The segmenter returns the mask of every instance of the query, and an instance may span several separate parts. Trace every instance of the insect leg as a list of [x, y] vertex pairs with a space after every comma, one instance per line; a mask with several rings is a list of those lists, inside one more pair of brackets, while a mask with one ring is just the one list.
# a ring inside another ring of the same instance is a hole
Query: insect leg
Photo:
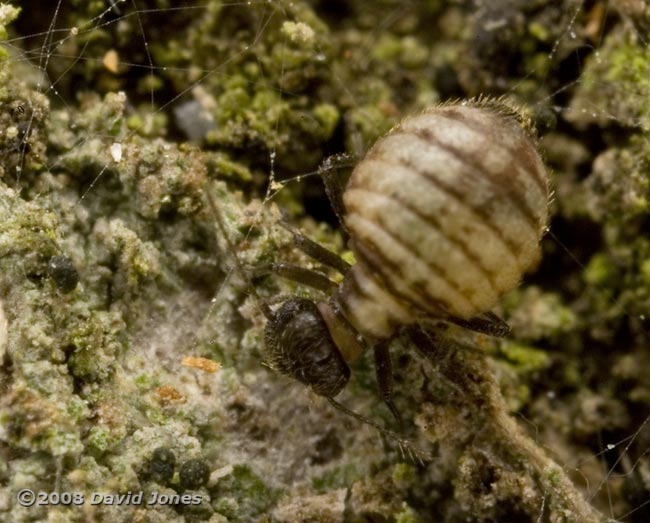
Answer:
[[204, 192], [205, 198], [212, 212], [215, 222], [217, 231], [221, 234], [233, 259], [235, 267], [245, 280], [248, 288], [253, 295], [257, 298], [257, 302], [263, 315], [269, 320], [274, 319], [274, 314], [268, 304], [261, 300], [252, 284], [249, 274], [245, 271], [241, 262], [237, 256], [235, 247], [227, 232], [227, 228], [225, 226], [223, 217], [209, 190]]
[[315, 260], [324, 265], [332, 268], [344, 275], [348, 272], [351, 267], [351, 265], [336, 254], [305, 236], [291, 230], [296, 247]]
[[420, 355], [434, 364], [441, 376], [446, 377], [445, 381], [453, 390], [459, 400], [464, 397], [465, 394], [462, 388], [458, 385], [457, 381], [463, 381], [451, 378], [457, 374], [454, 363], [454, 353], [459, 350], [468, 349], [472, 351], [469, 347], [461, 346], [448, 340], [444, 340], [433, 330], [425, 329], [420, 326], [417, 326], [405, 329], [405, 333], [417, 351]]
[[324, 182], [325, 190], [331, 205], [343, 229], [348, 236], [350, 235], [344, 221], [345, 211], [345, 207], [343, 201], [343, 195], [344, 189], [337, 172], [339, 168], [349, 165], [350, 159], [347, 155], [341, 154], [331, 156], [325, 159], [319, 167], [318, 171]]
[[390, 440], [395, 441], [403, 454], [409, 456], [412, 460], [423, 464], [431, 460], [432, 456], [428, 452], [421, 449], [414, 445], [412, 441], [402, 436], [395, 432], [385, 428], [366, 417], [348, 408], [331, 397], [327, 397], [328, 402], [338, 410], [349, 416], [354, 418], [363, 423], [372, 426], [381, 434], [385, 436]]
[[510, 327], [505, 321], [495, 314], [490, 311], [479, 316], [477, 316], [468, 320], [463, 320], [459, 318], [449, 318], [448, 321], [465, 328], [481, 333], [497, 337], [507, 337], [510, 333]]
[[396, 408], [392, 399], [393, 383], [393, 379], [392, 364], [389, 350], [390, 340], [386, 340], [376, 344], [373, 348], [374, 352], [376, 373], [378, 385], [384, 401], [397, 421], [401, 423], [401, 418]]
[[293, 264], [282, 262], [276, 262], [256, 269], [254, 275], [258, 277], [271, 272], [276, 274], [286, 279], [315, 288], [329, 294], [337, 287], [337, 284], [331, 280], [325, 275], [317, 271], [301, 267]]

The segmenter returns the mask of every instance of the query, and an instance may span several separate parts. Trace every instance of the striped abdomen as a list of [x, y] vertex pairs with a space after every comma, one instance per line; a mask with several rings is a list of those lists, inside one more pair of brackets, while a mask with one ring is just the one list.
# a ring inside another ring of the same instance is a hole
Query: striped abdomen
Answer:
[[[539, 244], [547, 222], [548, 187], [546, 171], [532, 141], [513, 117], [500, 114], [494, 107], [477, 105], [443, 105], [405, 120], [377, 142], [355, 169], [344, 194], [347, 225], [351, 232], [353, 250], [359, 261], [340, 290], [338, 298], [351, 322], [362, 332], [378, 337], [389, 335], [407, 318], [415, 322], [411, 308], [442, 318], [450, 316], [466, 319], [491, 309], [503, 294], [517, 285], [524, 272], [536, 264], [540, 256]], [[372, 309], [383, 309], [382, 315]]]

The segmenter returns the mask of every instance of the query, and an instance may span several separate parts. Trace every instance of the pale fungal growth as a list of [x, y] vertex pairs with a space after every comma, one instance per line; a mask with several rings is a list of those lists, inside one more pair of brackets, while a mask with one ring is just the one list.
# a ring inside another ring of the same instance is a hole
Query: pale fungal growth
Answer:
[[122, 147], [120, 143], [114, 142], [110, 147], [110, 153], [114, 161], [118, 163], [121, 161], [122, 157]]
[[315, 31], [308, 25], [303, 22], [299, 22], [285, 21], [282, 26], [282, 33], [290, 38], [292, 42], [295, 42], [311, 44], [314, 40], [315, 36]]

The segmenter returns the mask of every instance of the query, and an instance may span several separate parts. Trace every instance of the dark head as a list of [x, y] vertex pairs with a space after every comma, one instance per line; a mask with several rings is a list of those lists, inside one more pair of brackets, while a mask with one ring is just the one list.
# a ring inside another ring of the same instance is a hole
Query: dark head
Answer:
[[274, 314], [273, 318], [267, 322], [265, 330], [265, 343], [270, 365], [279, 371], [309, 386], [318, 394], [332, 399], [345, 387], [350, 375], [349, 369], [335, 344], [316, 304], [309, 300], [300, 298], [292, 298], [283, 304]]

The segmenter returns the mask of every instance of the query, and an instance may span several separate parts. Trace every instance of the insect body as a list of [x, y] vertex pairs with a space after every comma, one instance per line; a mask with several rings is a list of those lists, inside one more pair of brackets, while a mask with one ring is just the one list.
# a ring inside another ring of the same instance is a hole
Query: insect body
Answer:
[[439, 318], [455, 317], [467, 320], [493, 308], [502, 294], [516, 286], [524, 272], [537, 263], [540, 256], [539, 244], [547, 221], [548, 186], [545, 168], [533, 144], [514, 117], [505, 116], [488, 107], [445, 105], [407, 119], [376, 143], [353, 173], [344, 195], [347, 226], [351, 233], [353, 251], [359, 262], [352, 270], [336, 297], [349, 321], [364, 334], [377, 338], [388, 338], [399, 326], [417, 321], [417, 310]]
[[313, 258], [345, 274], [339, 286], [320, 273], [285, 264], [275, 264], [274, 269], [278, 274], [325, 291], [331, 298], [318, 304], [303, 298], [291, 298], [274, 311], [267, 306], [263, 307], [268, 320], [265, 331], [266, 351], [271, 367], [304, 383], [342, 410], [359, 417], [332, 399], [346, 386], [350, 373], [347, 365], [369, 346], [374, 350], [378, 382], [384, 398], [391, 411], [398, 416], [391, 399], [392, 375], [389, 351], [390, 341], [404, 328], [415, 328], [424, 317], [449, 321], [482, 332], [503, 336], [509, 327], [490, 311], [504, 293], [515, 287], [525, 272], [536, 264], [540, 256], [540, 243], [547, 221], [548, 187], [546, 171], [533, 142], [521, 125], [515, 113], [495, 101], [440, 105], [405, 120], [378, 141], [355, 168], [344, 192], [327, 170], [322, 172], [334, 209], [343, 219], [357, 263], [351, 266], [326, 249], [300, 235], [294, 235], [297, 246]]

